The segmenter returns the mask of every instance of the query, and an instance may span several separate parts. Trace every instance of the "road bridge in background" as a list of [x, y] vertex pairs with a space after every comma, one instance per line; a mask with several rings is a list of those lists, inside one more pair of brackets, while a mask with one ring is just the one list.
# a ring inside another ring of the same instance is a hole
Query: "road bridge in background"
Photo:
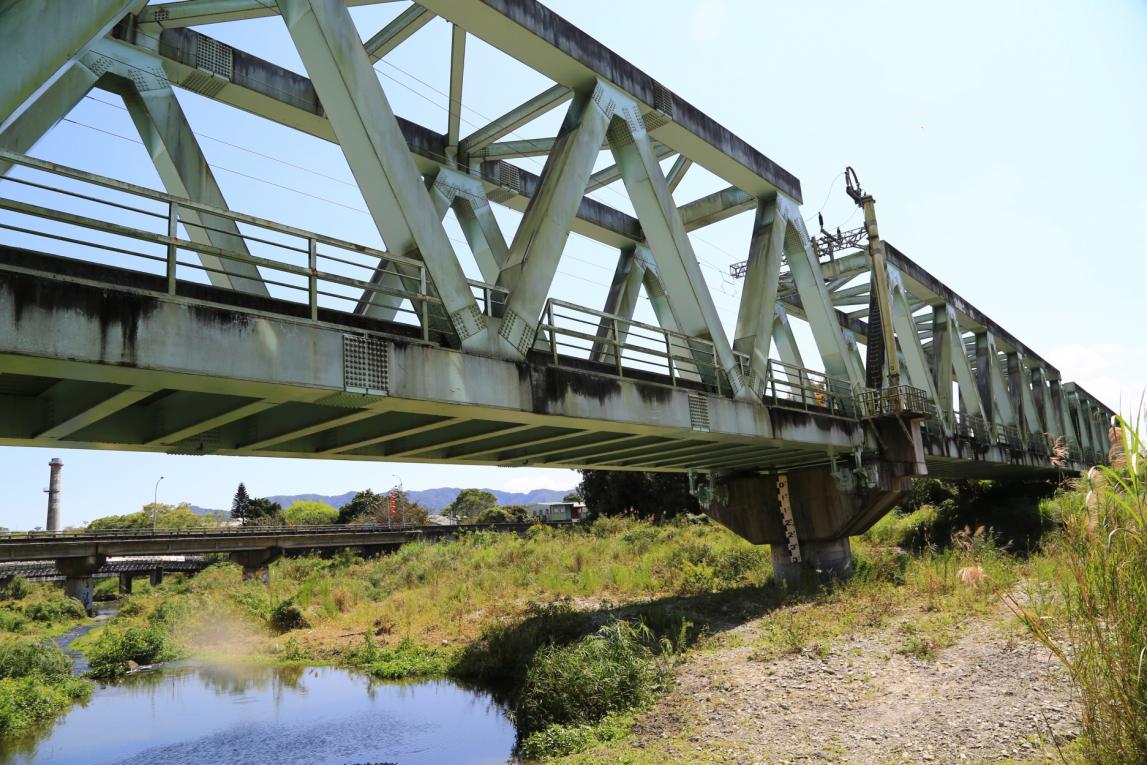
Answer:
[[[1040, 478], [1076, 472], [1105, 459], [1110, 410], [967, 300], [878, 235], [874, 202], [850, 174], [849, 192], [865, 212], [864, 231], [808, 234], [798, 179], [657, 81], [533, 0], [429, 0], [409, 5], [365, 42], [341, 0], [184, 0], [180, 2], [15, 0], [0, 13], [0, 142], [0, 444], [201, 454], [688, 472], [706, 512], [753, 542], [771, 544], [777, 575], [794, 578], [802, 566], [843, 573], [852, 565], [848, 542], [896, 503], [915, 476]], [[230, 210], [181, 107], [175, 89], [186, 90], [339, 146], [386, 248], [380, 249]], [[26, 154], [93, 87], [123, 99], [166, 189], [158, 192]], [[372, 65], [435, 17], [450, 24], [450, 82], [444, 130], [397, 118]], [[479, 38], [551, 83], [496, 120], [462, 135], [460, 117], [469, 38]], [[692, 246], [692, 233], [741, 213], [753, 216], [736, 327], [723, 326]], [[615, 270], [604, 304], [596, 308], [553, 298], [551, 288], [572, 231], [597, 242]], [[281, 18], [308, 76], [221, 42], [202, 30], [262, 16]], [[677, 199], [689, 169], [702, 168], [728, 186], [693, 200]], [[565, 119], [551, 138], [519, 140], [524, 125], [560, 107]], [[521, 212], [512, 236], [503, 232], [492, 205]], [[805, 361], [794, 328], [803, 325], [819, 359]], [[656, 323], [633, 319], [641, 295], [650, 299]], [[591, 195], [607, 186], [626, 200], [609, 207]], [[451, 214], [466, 242], [451, 242], [442, 222]], [[529, 172], [522, 157], [545, 157], [540, 175]], [[463, 264], [467, 250], [481, 278], [469, 278]]]
[[225, 555], [243, 567], [244, 578], [266, 577], [269, 564], [284, 554], [351, 549], [370, 551], [392, 549], [412, 541], [438, 541], [480, 531], [523, 534], [538, 524], [560, 529], [571, 526], [569, 521], [451, 525], [389, 525], [256, 526], [231, 528], [143, 529], [70, 530], [57, 532], [12, 532], [0, 534], [0, 580], [18, 576], [43, 580], [65, 580], [65, 590], [91, 609], [93, 580], [119, 575], [122, 591], [130, 592], [132, 576], [150, 575], [153, 584], [161, 582], [164, 572], [203, 570], [211, 561], [201, 558], [178, 559], [173, 556]]

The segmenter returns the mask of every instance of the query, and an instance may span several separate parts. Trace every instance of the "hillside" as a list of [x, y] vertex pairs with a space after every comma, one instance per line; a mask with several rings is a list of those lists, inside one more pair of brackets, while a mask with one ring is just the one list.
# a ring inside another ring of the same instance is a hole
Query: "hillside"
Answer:
[[[540, 503], [561, 501], [565, 495], [573, 491], [573, 487], [565, 490], [539, 489], [524, 493], [485, 489], [496, 496], [499, 503], [503, 505]], [[407, 494], [410, 499], [423, 505], [432, 513], [440, 512], [456, 498], [462, 489], [454, 487], [442, 487], [423, 490], [408, 490]], [[292, 495], [272, 495], [267, 498], [285, 507], [298, 500], [315, 500], [324, 502], [336, 508], [350, 501], [356, 492], [349, 491], [338, 495], [324, 495], [311, 493]], [[227, 511], [193, 507], [194, 512], [206, 515], [217, 513], [229, 514]]]

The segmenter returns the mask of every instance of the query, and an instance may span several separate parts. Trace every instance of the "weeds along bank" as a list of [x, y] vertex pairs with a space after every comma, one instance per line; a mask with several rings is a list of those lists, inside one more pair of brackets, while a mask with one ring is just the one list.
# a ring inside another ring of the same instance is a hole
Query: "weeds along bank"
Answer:
[[32, 584], [16, 577], [0, 589], [0, 740], [17, 735], [38, 724], [52, 719], [67, 710], [74, 702], [86, 699], [91, 693], [92, 683], [72, 675], [72, 662], [54, 642], [54, 638], [85, 622], [86, 614], [78, 601], [64, 597], [57, 586]]
[[[242, 580], [239, 567], [223, 563], [191, 578], [173, 577], [157, 588], [143, 586], [123, 602], [115, 620], [79, 640], [97, 678], [111, 679], [125, 671], [128, 661], [146, 664], [183, 656], [297, 663], [338, 663], [387, 679], [448, 675], [495, 689], [513, 709], [528, 759], [575, 762], [660, 762], [656, 742], [641, 741], [632, 723], [672, 685], [679, 660], [687, 652], [720, 650], [736, 637], [728, 628], [756, 620], [755, 654], [763, 663], [796, 651], [828, 651], [836, 640], [895, 625], [896, 650], [927, 662], [956, 640], [969, 619], [1009, 619], [1002, 606], [1004, 594], [1023, 592], [1024, 608], [1060, 640], [1069, 606], [1057, 584], [1070, 576], [1072, 556], [1081, 557], [1079, 544], [1098, 545], [1104, 534], [1072, 539], [1071, 525], [1044, 536], [1042, 544], [1007, 545], [1008, 538], [978, 526], [979, 517], [942, 498], [937, 506], [925, 502], [883, 519], [866, 537], [854, 540], [856, 573], [851, 580], [826, 588], [787, 590], [773, 587], [768, 549], [751, 546], [720, 527], [704, 523], [654, 524], [609, 518], [574, 530], [534, 529], [526, 538], [480, 533], [453, 542], [409, 544], [391, 555], [365, 560], [349, 554], [280, 560], [272, 566], [270, 585]], [[1055, 528], [1061, 514], [1082, 513], [1083, 493], [1068, 491], [1019, 511], [1000, 507], [1000, 514], [1026, 518], [1025, 527]], [[6, 602], [1, 619], [32, 623], [28, 614], [51, 612], [56, 606], [28, 606], [63, 600], [47, 587]], [[3, 640], [32, 640], [73, 623], [64, 618], [20, 634], [4, 632]], [[50, 672], [38, 672], [36, 682], [52, 687]], [[1094, 664], [1078, 670], [1094, 678]], [[45, 705], [49, 717], [62, 708]], [[1012, 620], [1017, 637], [1025, 629]]]
[[[132, 595], [108, 627], [83, 639], [96, 675], [114, 677], [129, 659], [142, 663], [185, 655], [348, 665], [385, 679], [448, 675], [498, 690], [513, 709], [527, 756], [540, 759], [625, 746], [632, 720], [672, 683], [674, 669], [683, 652], [718, 646], [726, 629], [753, 619], [764, 619], [766, 637], [759, 649], [763, 659], [867, 630], [905, 608], [919, 613], [902, 637], [902, 651], [927, 658], [954, 639], [961, 620], [999, 610], [999, 595], [1038, 567], [1007, 554], [984, 532], [946, 549], [927, 548], [917, 554], [871, 539], [855, 540], [857, 572], [852, 580], [831, 588], [800, 591], [773, 588], [768, 549], [754, 547], [720, 527], [706, 523], [654, 524], [629, 520], [605, 519], [575, 530], [534, 529], [526, 538], [480, 533], [455, 542], [410, 544], [390, 555], [366, 561], [351, 555], [280, 560], [272, 567], [270, 585], [242, 580], [239, 567], [224, 565]], [[973, 567], [983, 575], [969, 585], [960, 579], [961, 570]]]

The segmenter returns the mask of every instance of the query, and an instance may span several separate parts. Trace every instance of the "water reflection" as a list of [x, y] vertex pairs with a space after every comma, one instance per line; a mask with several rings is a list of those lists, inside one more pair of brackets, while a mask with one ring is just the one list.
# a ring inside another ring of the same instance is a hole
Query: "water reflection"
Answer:
[[488, 694], [443, 680], [405, 684], [376, 683], [363, 676], [333, 668], [238, 665], [176, 665], [159, 672], [137, 674], [116, 685], [98, 689], [86, 705], [77, 707], [48, 729], [24, 740], [0, 742], [0, 764], [127, 765], [229, 763], [259, 765], [379, 763], [414, 765], [434, 763], [507, 763], [514, 744], [514, 730], [502, 707]]

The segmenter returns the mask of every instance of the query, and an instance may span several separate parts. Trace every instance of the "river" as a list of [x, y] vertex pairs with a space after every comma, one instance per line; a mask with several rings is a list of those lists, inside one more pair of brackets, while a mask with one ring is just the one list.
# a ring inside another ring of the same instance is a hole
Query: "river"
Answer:
[[33, 735], [0, 743], [0, 762], [4, 765], [197, 765], [231, 763], [238, 765], [382, 765], [428, 765], [432, 763], [487, 764], [511, 762], [516, 732], [504, 709], [487, 693], [442, 680], [407, 683], [379, 683], [354, 672], [328, 667], [288, 667], [263, 665], [179, 663], [151, 672], [136, 673], [113, 685], [97, 687], [90, 700]]

